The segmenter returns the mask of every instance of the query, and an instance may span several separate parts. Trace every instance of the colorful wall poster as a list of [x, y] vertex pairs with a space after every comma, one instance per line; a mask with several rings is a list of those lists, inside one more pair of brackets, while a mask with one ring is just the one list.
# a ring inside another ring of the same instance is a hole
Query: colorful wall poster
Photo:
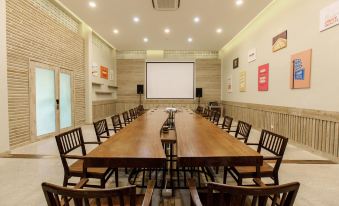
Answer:
[[258, 91], [268, 91], [269, 85], [269, 64], [265, 64], [258, 67]]
[[226, 80], [226, 92], [228, 93], [232, 93], [232, 75], [230, 76], [228, 76]]
[[320, 31], [323, 31], [333, 27], [339, 24], [339, 1], [337, 1], [324, 8], [320, 11]]
[[239, 58], [237, 58], [233, 60], [233, 69], [235, 69], [239, 67]]
[[244, 70], [240, 71], [239, 78], [239, 82], [240, 92], [246, 92], [246, 72], [247, 71]]
[[100, 66], [100, 78], [107, 79], [108, 79], [108, 68], [103, 66]]
[[295, 54], [291, 56], [291, 66], [290, 71], [291, 69], [290, 83], [290, 87], [293, 89], [306, 88], [310, 88], [311, 67], [312, 55], [312, 49], [311, 49]]
[[248, 53], [248, 61], [249, 63], [255, 61], [256, 59], [256, 48], [252, 48], [254, 49], [250, 49]]
[[283, 32], [274, 37], [272, 43], [272, 51], [275, 52], [287, 47], [287, 30]]

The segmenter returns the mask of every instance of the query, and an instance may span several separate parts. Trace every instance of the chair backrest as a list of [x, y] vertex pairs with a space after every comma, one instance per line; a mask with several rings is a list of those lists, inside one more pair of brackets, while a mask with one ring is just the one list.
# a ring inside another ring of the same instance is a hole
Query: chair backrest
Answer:
[[131, 120], [127, 111], [126, 111], [122, 113], [124, 121], [125, 127], [129, 122], [130, 124]]
[[48, 206], [58, 206], [62, 205], [69, 206], [67, 205], [82, 206], [87, 206], [94, 205], [98, 206], [107, 205], [127, 205], [136, 206], [136, 186], [134, 185], [117, 188], [109, 189], [77, 189], [62, 187], [48, 183], [42, 183], [42, 187], [45, 197]]
[[134, 109], [130, 109], [129, 112], [130, 118], [132, 119], [136, 119], [135, 112], [134, 114]]
[[100, 137], [100, 136], [104, 135], [105, 136], [109, 136], [109, 131], [106, 119], [103, 119], [96, 122], [93, 122], [94, 127], [98, 142], [101, 142]]
[[205, 109], [204, 107], [203, 115], [208, 116], [210, 112], [210, 110], [207, 106]]
[[198, 106], [196, 110], [197, 113], [202, 113], [203, 111], [203, 107], [199, 106]]
[[251, 125], [247, 123], [242, 121], [238, 121], [238, 123], [237, 128], [235, 133], [235, 137], [238, 137], [240, 135], [244, 138], [244, 142], [247, 143], [249, 135], [250, 135], [250, 133], [252, 125]]
[[63, 166], [66, 173], [68, 173], [69, 169], [68, 164], [65, 157], [63, 156], [73, 151], [78, 148], [81, 148], [82, 155], [86, 156], [86, 150], [85, 148], [83, 136], [81, 128], [77, 128], [72, 130], [71, 130], [55, 136], [56, 141], [60, 155]]
[[[296, 198], [300, 183], [296, 182], [278, 186], [256, 187], [234, 186], [227, 185], [215, 183], [208, 183], [207, 206], [243, 206], [247, 205], [256, 206], [268, 206], [266, 205], [275, 206], [293, 206], [294, 202]], [[215, 194], [217, 194], [218, 200], [215, 199]], [[213, 193], [213, 191], [218, 191], [219, 193]]]
[[222, 129], [226, 129], [227, 132], [229, 132], [232, 126], [233, 118], [228, 116], [225, 116], [223, 121], [222, 128]]
[[278, 173], [280, 165], [282, 161], [286, 148], [288, 142], [288, 138], [285, 137], [266, 130], [262, 130], [261, 134], [257, 151], [260, 153], [263, 148], [267, 151], [268, 151], [278, 157], [274, 167], [274, 173]]
[[213, 123], [217, 125], [219, 124], [220, 116], [221, 118], [221, 113], [217, 111], [214, 115], [213, 119]]
[[134, 109], [134, 113], [135, 117], [138, 117], [139, 116], [139, 112], [138, 107], [135, 107]]
[[119, 132], [117, 131], [122, 128], [122, 124], [121, 122], [120, 115], [118, 114], [116, 115], [115, 115], [111, 117], [114, 131], [115, 133]]
[[216, 110], [210, 110], [209, 116], [209, 120], [212, 121], [214, 120], [214, 117], [217, 112]]

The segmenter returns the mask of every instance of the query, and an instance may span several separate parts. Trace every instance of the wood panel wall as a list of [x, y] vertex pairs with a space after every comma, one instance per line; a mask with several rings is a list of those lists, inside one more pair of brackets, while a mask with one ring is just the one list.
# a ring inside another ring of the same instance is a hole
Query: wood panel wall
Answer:
[[29, 63], [31, 59], [74, 71], [74, 81], [75, 89], [74, 104], [75, 126], [85, 123], [85, 86], [84, 45], [84, 41], [80, 35], [74, 32], [54, 19], [45, 12], [40, 9], [30, 1], [22, 0], [6, 0], [7, 30], [8, 66], [9, 111], [10, 146], [14, 146], [31, 141], [30, 133], [29, 86]]
[[[117, 97], [116, 111], [120, 113], [129, 109], [135, 107], [139, 104], [139, 97], [136, 93], [136, 84], [145, 84], [145, 59], [117, 59], [117, 84], [118, 88]], [[203, 89], [204, 96], [201, 100], [203, 105], [210, 101], [221, 101], [221, 64], [219, 59], [197, 59], [195, 64], [196, 70], [196, 87], [202, 87]], [[175, 107], [182, 107], [195, 108], [197, 105], [197, 100], [144, 100], [144, 96], [141, 97], [145, 108], [174, 106]], [[145, 90], [146, 86], [144, 86]]]
[[116, 115], [116, 101], [114, 100], [107, 100], [105, 101], [94, 101], [92, 105], [93, 117], [93, 121], [97, 121], [114, 115], [115, 113]]
[[292, 140], [305, 146], [311, 149], [316, 150], [322, 153], [335, 158], [339, 157], [339, 112], [331, 112], [305, 109], [275, 106], [263, 105], [223, 101], [224, 110], [224, 114], [228, 115], [238, 120], [242, 120], [251, 124], [256, 130], [266, 129], [285, 136]]

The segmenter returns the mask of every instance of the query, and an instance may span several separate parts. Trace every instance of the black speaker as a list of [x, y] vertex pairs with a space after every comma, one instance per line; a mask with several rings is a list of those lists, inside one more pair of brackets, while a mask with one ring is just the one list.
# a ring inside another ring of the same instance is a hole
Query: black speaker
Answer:
[[201, 88], [196, 88], [196, 97], [202, 97], [203, 95], [203, 89]]
[[144, 94], [144, 85], [137, 85], [137, 94]]

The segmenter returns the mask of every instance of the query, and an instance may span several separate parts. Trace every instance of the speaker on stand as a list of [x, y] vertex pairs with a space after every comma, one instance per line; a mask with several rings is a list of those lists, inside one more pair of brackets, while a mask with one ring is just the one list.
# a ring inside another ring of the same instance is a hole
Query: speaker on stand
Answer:
[[139, 94], [139, 105], [142, 105], [141, 98], [142, 94], [144, 94], [144, 85], [137, 85], [137, 94]]
[[203, 95], [203, 89], [201, 88], [196, 88], [196, 96], [198, 99], [198, 106], [200, 106], [200, 99]]

